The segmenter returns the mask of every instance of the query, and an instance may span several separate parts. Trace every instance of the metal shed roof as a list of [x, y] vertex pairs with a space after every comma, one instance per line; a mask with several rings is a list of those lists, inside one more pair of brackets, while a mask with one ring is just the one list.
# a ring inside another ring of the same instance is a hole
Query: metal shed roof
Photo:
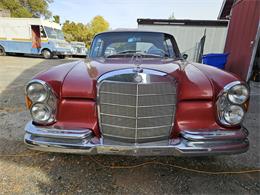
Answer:
[[180, 19], [176, 19], [172, 20], [166, 19], [144, 19], [140, 18], [136, 20], [139, 25], [141, 24], [150, 25], [178, 25], [184, 26], [182, 25], [189, 26], [226, 26], [228, 25], [228, 21], [226, 20], [198, 20]]

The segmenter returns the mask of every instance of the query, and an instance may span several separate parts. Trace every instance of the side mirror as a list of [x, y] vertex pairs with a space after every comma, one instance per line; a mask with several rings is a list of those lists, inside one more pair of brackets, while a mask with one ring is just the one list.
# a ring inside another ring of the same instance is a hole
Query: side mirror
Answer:
[[188, 57], [188, 54], [184, 53], [182, 56], [184, 60], [185, 58], [185, 61]]

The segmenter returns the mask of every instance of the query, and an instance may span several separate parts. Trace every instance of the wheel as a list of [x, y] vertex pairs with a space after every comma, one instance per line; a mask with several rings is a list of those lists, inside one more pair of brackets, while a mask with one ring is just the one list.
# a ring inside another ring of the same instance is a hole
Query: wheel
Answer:
[[63, 55], [58, 55], [59, 60], [60, 59], [63, 59], [67, 56]]
[[6, 54], [4, 49], [1, 45], [0, 47], [0, 56], [5, 56]]
[[45, 48], [42, 52], [42, 54], [45, 59], [49, 59], [53, 58], [53, 53], [50, 51], [46, 49]]

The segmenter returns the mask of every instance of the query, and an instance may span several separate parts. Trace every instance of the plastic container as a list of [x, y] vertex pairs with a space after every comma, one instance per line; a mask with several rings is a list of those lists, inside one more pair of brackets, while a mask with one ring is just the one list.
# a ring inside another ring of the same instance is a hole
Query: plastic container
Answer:
[[224, 69], [225, 67], [225, 65], [227, 61], [228, 53], [220, 54], [213, 53], [211, 54], [207, 54], [202, 56], [202, 60], [203, 64], [211, 65], [212, 66], [216, 67], [220, 69]]

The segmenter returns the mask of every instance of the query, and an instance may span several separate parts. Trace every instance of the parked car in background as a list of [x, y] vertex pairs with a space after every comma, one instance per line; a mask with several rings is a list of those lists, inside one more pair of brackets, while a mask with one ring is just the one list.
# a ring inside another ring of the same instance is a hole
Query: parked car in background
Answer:
[[73, 41], [71, 42], [70, 42], [72, 49], [71, 48], [72, 54], [72, 56], [82, 57], [86, 57], [87, 53], [87, 51], [86, 46], [84, 42], [79, 42]]
[[25, 127], [25, 142], [30, 148], [38, 150], [69, 153], [92, 154], [141, 155], [168, 155], [193, 156], [240, 153], [247, 151], [249, 146], [247, 130], [242, 124], [249, 102], [249, 91], [247, 84], [234, 75], [213, 67], [184, 60], [181, 56], [174, 37], [169, 34], [157, 32], [135, 31], [113, 31], [99, 34], [94, 38], [89, 55], [89, 59], [57, 66], [34, 77], [26, 86], [26, 103], [32, 118]]
[[33, 54], [41, 55], [45, 58], [51, 58], [56, 55], [60, 58], [63, 58], [67, 55], [71, 55], [71, 47], [69, 43], [65, 41], [63, 33], [59, 24], [50, 21], [37, 18], [16, 18], [0, 17], [0, 55], [4, 55], [7, 53]]

